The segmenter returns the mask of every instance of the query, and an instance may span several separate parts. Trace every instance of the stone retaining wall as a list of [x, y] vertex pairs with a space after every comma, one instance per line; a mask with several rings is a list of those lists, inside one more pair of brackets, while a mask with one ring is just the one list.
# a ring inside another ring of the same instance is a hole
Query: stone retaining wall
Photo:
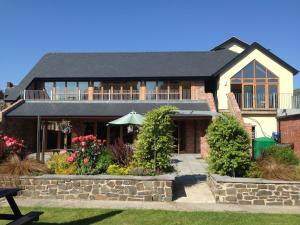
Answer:
[[20, 196], [25, 197], [43, 199], [71, 199], [94, 200], [109, 200], [132, 201], [172, 201], [172, 192], [174, 177], [170, 175], [152, 176], [143, 177], [135, 176], [118, 176], [98, 175], [92, 176], [70, 175], [44, 175], [42, 176], [22, 177], [0, 176], [0, 187], [19, 187], [24, 189], [20, 194]]
[[213, 175], [209, 175], [207, 180], [210, 187], [215, 198], [217, 203], [228, 203], [250, 205], [279, 205], [300, 206], [300, 182], [276, 181], [262, 179], [250, 178], [234, 178], [212, 174]]

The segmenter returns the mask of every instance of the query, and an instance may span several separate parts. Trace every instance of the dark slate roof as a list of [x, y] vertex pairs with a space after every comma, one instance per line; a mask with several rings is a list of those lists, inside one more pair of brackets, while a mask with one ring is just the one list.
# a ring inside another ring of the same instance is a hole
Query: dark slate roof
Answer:
[[233, 37], [229, 39], [217, 46], [212, 49], [212, 51], [224, 49], [228, 44], [235, 43], [240, 46], [246, 49], [248, 46], [249, 48], [249, 44], [246, 43], [235, 37]]
[[116, 78], [120, 79], [137, 78], [178, 78], [209, 77], [237, 56], [238, 54], [229, 50], [226, 49], [218, 51], [192, 52], [150, 52], [128, 53], [50, 53], [45, 55], [33, 68], [26, 77], [22, 80], [18, 86], [6, 92], [7, 95], [6, 100], [11, 101], [16, 100], [22, 90], [24, 90], [31, 82], [35, 78], [47, 79], [51, 78], [56, 79], [71, 79], [85, 78], [98, 79], [111, 79]]
[[151, 102], [147, 101], [143, 102], [54, 102], [30, 102], [26, 101], [21, 105], [6, 114], [5, 116], [10, 117], [37, 117], [38, 115], [48, 117], [89, 117], [122, 116], [132, 111], [133, 110], [140, 114], [144, 114], [154, 108], [164, 105], [172, 105], [176, 106], [179, 110], [183, 110], [202, 111], [210, 112], [210, 109], [206, 101], [177, 102]]

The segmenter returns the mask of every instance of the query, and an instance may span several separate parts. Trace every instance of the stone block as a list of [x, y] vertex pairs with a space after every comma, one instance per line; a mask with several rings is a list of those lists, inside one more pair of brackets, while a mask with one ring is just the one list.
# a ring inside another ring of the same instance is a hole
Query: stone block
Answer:
[[272, 194], [272, 192], [270, 191], [264, 190], [260, 190], [257, 192], [257, 196], [271, 196]]
[[243, 205], [250, 205], [253, 203], [250, 201], [244, 200], [240, 200], [239, 199], [238, 204]]
[[254, 201], [253, 199], [253, 205], [265, 205], [265, 201], [263, 200], [259, 200], [255, 199]]
[[87, 200], [89, 196], [89, 194], [87, 193], [82, 193], [78, 195], [79, 199], [82, 199]]
[[227, 189], [226, 190], [226, 194], [231, 195], [235, 195], [237, 193], [235, 188], [229, 188]]

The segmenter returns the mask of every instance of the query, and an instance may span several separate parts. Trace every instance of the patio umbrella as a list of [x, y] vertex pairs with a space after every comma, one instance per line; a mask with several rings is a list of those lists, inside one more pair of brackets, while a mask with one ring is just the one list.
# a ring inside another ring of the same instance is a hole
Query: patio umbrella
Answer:
[[129, 113], [120, 118], [119, 118], [108, 123], [108, 125], [142, 125], [144, 118], [145, 117], [133, 111]]

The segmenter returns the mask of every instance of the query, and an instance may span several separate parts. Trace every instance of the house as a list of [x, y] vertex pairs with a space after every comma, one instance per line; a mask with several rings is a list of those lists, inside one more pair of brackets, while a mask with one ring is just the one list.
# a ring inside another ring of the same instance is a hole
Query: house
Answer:
[[[72, 133], [68, 135], [68, 145], [72, 136], [87, 134], [95, 134], [101, 139], [108, 139], [112, 142], [121, 133], [120, 128], [113, 127], [108, 134], [106, 123], [133, 110], [143, 114], [155, 107], [165, 104], [175, 105], [180, 111], [174, 118], [177, 128], [175, 134], [177, 138], [177, 151], [185, 153], [200, 153], [204, 158], [207, 154], [208, 148], [204, 133], [216, 112], [230, 112], [237, 116], [251, 134], [256, 137], [271, 136], [273, 132], [277, 132], [277, 121], [276, 117], [277, 109], [291, 108], [293, 100], [293, 76], [299, 72], [290, 65], [256, 42], [248, 44], [234, 37], [208, 51], [196, 52], [145, 52], [123, 53], [48, 53], [39, 61], [17, 86], [9, 84], [5, 94], [5, 100], [10, 106], [2, 112], [3, 128], [6, 133], [24, 138], [27, 144], [33, 149], [41, 148], [38, 140], [42, 138], [45, 142], [42, 148], [46, 149], [63, 148], [63, 136], [59, 128], [60, 121], [67, 120], [72, 123]], [[124, 138], [130, 140], [130, 135], [124, 126], [122, 133], [126, 134]]]

